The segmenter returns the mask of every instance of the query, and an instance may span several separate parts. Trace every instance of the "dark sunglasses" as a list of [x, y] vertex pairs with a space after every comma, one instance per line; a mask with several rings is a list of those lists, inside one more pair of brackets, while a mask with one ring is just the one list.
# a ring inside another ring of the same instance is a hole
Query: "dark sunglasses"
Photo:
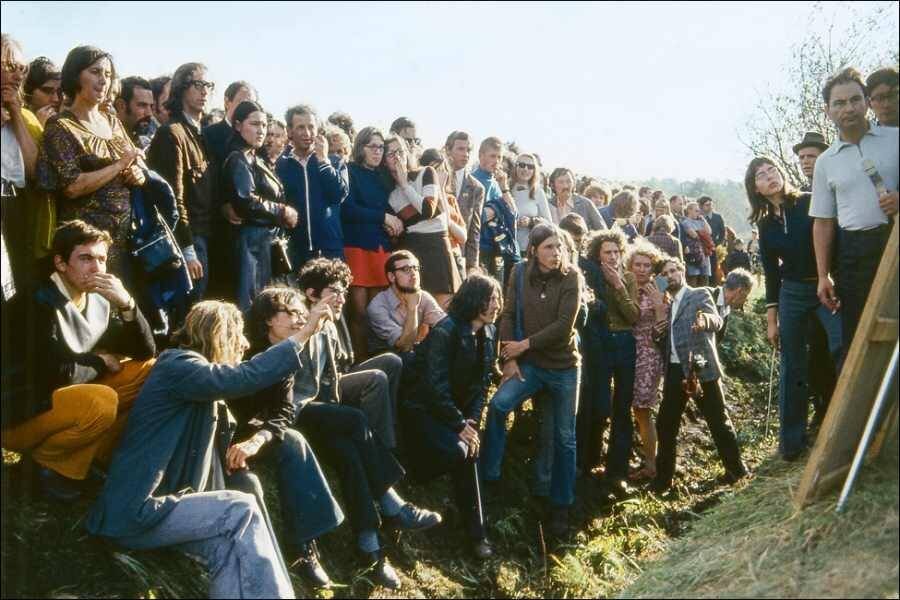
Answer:
[[526, 163], [522, 162], [518, 162], [517, 165], [518, 168], [526, 169], [530, 170], [534, 170], [535, 166], [534, 164]]

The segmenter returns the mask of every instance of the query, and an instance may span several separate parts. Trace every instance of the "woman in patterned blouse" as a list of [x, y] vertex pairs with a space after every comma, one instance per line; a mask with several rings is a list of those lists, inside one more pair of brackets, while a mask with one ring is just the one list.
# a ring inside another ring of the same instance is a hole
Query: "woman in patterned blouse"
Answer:
[[48, 120], [44, 134], [38, 171], [40, 185], [57, 196], [58, 219], [62, 221], [79, 219], [109, 232], [113, 240], [109, 253], [109, 272], [127, 278], [127, 240], [130, 222], [130, 188], [144, 184], [140, 151], [135, 147], [116, 116], [102, 111], [101, 106], [108, 96], [115, 74], [113, 63], [109, 54], [95, 47], [81, 46], [70, 51], [62, 68], [61, 86], [69, 105], [58, 115]]

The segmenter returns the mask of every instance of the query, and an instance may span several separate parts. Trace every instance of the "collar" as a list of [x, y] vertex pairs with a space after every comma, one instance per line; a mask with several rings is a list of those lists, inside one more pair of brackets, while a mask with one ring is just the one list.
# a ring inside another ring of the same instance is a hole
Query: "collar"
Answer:
[[[568, 200], [565, 205], [568, 209], [574, 209], [574, 205], [576, 197], [576, 194], [571, 194]], [[553, 204], [556, 208], [559, 206], [558, 201], [558, 196], [554, 196], [554, 200]]]
[[685, 294], [687, 289], [687, 285], [683, 285], [679, 291], [672, 297], [672, 304], [679, 303], [683, 298]]
[[82, 300], [79, 304], [75, 304], [67, 287], [58, 272], [54, 272], [50, 277], [61, 293], [68, 302], [73, 304], [73, 306], [81, 313], [86, 307], [89, 291], [82, 296]]
[[[829, 151], [833, 150], [832, 154], [836, 155], [842, 150], [847, 147], [854, 146], [855, 144], [842, 140], [839, 135], [834, 141], [832, 145], [829, 149]], [[869, 124], [867, 131], [863, 135], [860, 139], [860, 143], [867, 135], [872, 135], [876, 137], [881, 137], [885, 135], [885, 132], [883, 127], [876, 125]]]
[[400, 299], [397, 295], [393, 287], [388, 287], [386, 291], [387, 293], [387, 299], [389, 303], [390, 307], [392, 311], [397, 309], [402, 303]]
[[718, 289], [718, 293], [717, 306], [722, 307], [726, 307], [725, 298], [725, 291], [724, 286], [721, 286], [716, 289]]
[[305, 167], [309, 164], [310, 160], [315, 156], [314, 152], [309, 154], [306, 158], [302, 159], [292, 150], [288, 156], [300, 164]]
[[480, 178], [482, 177], [487, 179], [489, 182], [494, 180], [493, 174], [483, 169], [479, 166], [473, 173]]

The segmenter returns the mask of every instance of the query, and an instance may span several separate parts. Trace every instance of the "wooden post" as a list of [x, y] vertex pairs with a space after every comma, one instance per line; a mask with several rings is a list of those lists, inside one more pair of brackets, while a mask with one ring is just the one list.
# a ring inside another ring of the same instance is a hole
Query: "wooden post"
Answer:
[[[853, 341], [845, 361], [825, 418], [794, 498], [795, 506], [802, 508], [823, 493], [841, 482], [847, 473], [898, 337], [898, 319], [900, 315], [900, 280], [898, 245], [898, 223], [895, 222]], [[891, 418], [885, 420], [886, 425], [890, 425]]]

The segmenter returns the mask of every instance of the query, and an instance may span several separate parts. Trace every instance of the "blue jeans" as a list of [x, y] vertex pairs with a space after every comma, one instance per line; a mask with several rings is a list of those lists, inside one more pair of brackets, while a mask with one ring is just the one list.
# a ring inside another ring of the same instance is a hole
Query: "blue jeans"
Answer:
[[575, 420], [578, 403], [580, 367], [565, 369], [543, 369], [528, 363], [520, 363], [519, 367], [524, 381], [515, 377], [505, 382], [497, 391], [491, 400], [487, 418], [484, 447], [481, 456], [483, 478], [487, 480], [499, 480], [505, 448], [506, 436], [506, 420], [509, 413], [515, 410], [527, 399], [534, 396], [540, 391], [546, 391], [547, 410], [552, 413], [554, 426], [554, 442], [553, 465], [550, 490], [550, 500], [557, 507], [568, 507], [574, 502], [574, 489], [576, 465], [576, 447]]
[[804, 449], [807, 442], [806, 437], [809, 376], [809, 364], [807, 351], [808, 323], [812, 317], [819, 319], [827, 335], [829, 352], [838, 368], [842, 349], [841, 320], [840, 312], [835, 315], [818, 301], [816, 283], [784, 280], [781, 286], [778, 311], [781, 358], [779, 396], [780, 420], [780, 431], [779, 448], [782, 454], [796, 454]]
[[271, 245], [276, 229], [262, 226], [244, 225], [239, 228], [235, 242], [236, 254], [236, 263], [238, 267], [237, 282], [237, 303], [242, 312], [248, 313], [253, 299], [269, 282], [271, 278]]
[[193, 235], [193, 244], [197, 256], [197, 260], [201, 263], [203, 270], [203, 276], [198, 280], [194, 281], [194, 286], [191, 297], [191, 302], [194, 303], [203, 299], [205, 295], [209, 280], [209, 241], [207, 236], [199, 235]]
[[179, 498], [175, 506], [163, 520], [142, 534], [115, 539], [122, 546], [133, 549], [149, 549], [173, 546], [189, 554], [203, 557], [210, 575], [209, 598], [294, 598], [293, 588], [276, 540], [268, 527], [254, 496], [248, 493], [226, 490], [222, 491], [187, 494]]
[[613, 480], [626, 478], [632, 446], [633, 426], [631, 411], [635, 380], [636, 346], [633, 334], [629, 331], [613, 331], [608, 335], [605, 379], [599, 384], [604, 386], [608, 396], [611, 383], [615, 381], [614, 392], [612, 396], [612, 409], [609, 444], [606, 465], [606, 476]]

